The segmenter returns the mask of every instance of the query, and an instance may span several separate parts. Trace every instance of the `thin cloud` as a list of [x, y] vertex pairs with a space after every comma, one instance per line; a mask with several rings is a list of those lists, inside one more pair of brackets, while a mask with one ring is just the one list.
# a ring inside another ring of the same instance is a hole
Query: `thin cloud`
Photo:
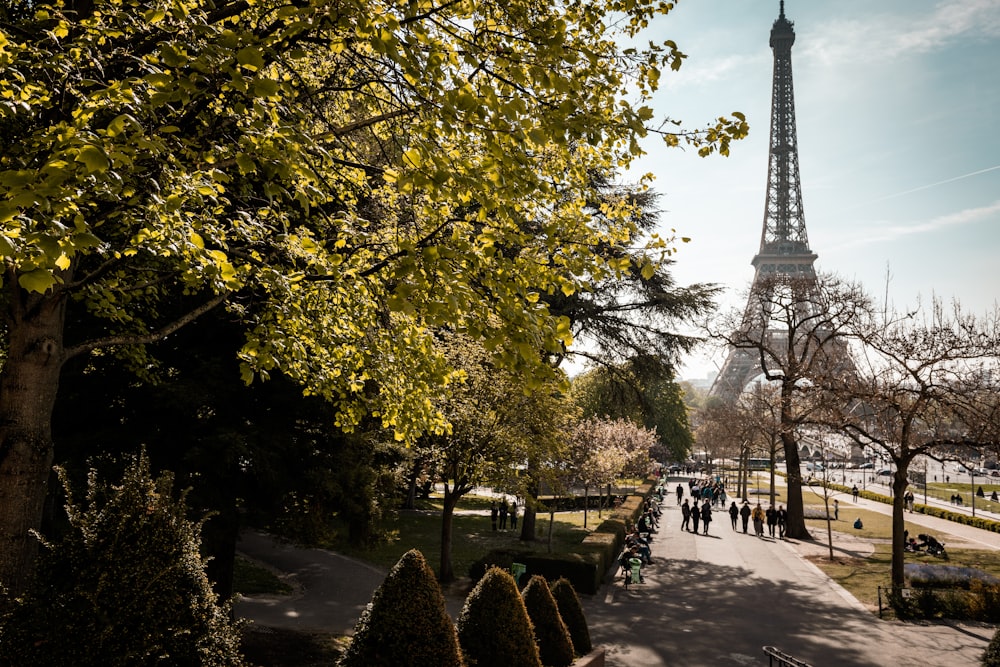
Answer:
[[895, 241], [902, 238], [938, 232], [943, 229], [969, 225], [1000, 216], [1000, 199], [986, 206], [966, 209], [921, 222], [902, 225], [892, 225], [882, 228], [875, 225], [866, 227], [866, 238], [857, 238], [852, 242], [839, 245], [836, 249], [839, 250], [879, 243]]
[[975, 38], [1000, 38], [1000, 0], [951, 0], [941, 3], [930, 13], [914, 12], [901, 15], [879, 14], [874, 11], [865, 14], [863, 18], [828, 22], [807, 37], [802, 55], [828, 65], [841, 65], [846, 62], [877, 62], [936, 52], [960, 40]]

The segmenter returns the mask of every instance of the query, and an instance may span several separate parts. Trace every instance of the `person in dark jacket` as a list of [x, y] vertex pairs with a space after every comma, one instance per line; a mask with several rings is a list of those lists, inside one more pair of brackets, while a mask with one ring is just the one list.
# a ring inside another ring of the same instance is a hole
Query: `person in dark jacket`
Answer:
[[701, 517], [699, 504], [696, 497], [692, 504], [691, 513], [692, 532], [696, 534], [698, 533], [699, 523]]
[[703, 526], [703, 534], [707, 536], [709, 529], [709, 525], [712, 520], [712, 513], [711, 500], [706, 497], [701, 508], [701, 518]]
[[740, 510], [740, 515], [742, 522], [742, 529], [744, 533], [748, 533], [748, 525], [751, 514], [751, 510], [749, 506], [748, 501], [744, 501], [743, 505]]
[[777, 522], [777, 512], [772, 505], [767, 508], [765, 515], [768, 532], [771, 537], [775, 537], [775, 530]]
[[734, 500], [728, 511], [731, 519], [732, 527], [734, 531], [737, 529], [737, 522], [739, 514], [739, 510]]
[[691, 509], [689, 503], [686, 498], [681, 505], [682, 517], [681, 530], [689, 530], [690, 519], [691, 513]]

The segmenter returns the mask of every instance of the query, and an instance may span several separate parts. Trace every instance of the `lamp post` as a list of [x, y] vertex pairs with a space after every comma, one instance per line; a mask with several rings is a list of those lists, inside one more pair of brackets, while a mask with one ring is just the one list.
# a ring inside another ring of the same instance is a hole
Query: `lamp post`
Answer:
[[971, 501], [972, 515], [973, 519], [975, 516], [975, 500], [976, 496], [975, 481], [975, 471], [970, 468], [969, 470], [971, 483], [970, 488]]
[[927, 478], [928, 470], [927, 458], [928, 457], [924, 456], [924, 480], [923, 478], [924, 486], [924, 504], [927, 505], [927, 482], [928, 482]]

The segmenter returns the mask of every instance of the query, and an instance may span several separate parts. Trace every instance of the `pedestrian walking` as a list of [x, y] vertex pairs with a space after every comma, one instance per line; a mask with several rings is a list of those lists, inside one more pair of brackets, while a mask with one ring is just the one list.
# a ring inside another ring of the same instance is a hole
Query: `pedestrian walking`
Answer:
[[510, 525], [512, 530], [517, 530], [517, 521], [518, 517], [517, 510], [518, 512], [516, 500], [513, 500], [510, 505], [509, 512]]
[[839, 520], [839, 503], [837, 499], [833, 499], [834, 515], [834, 521]]
[[777, 522], [779, 533], [779, 538], [783, 539], [785, 534], [787, 522], [787, 510], [780, 504], [777, 511]]
[[507, 499], [503, 498], [499, 506], [499, 530], [506, 530], [507, 525], [507, 521], [509, 509], [509, 505]]
[[497, 502], [493, 501], [491, 504], [491, 526], [493, 531], [497, 531], [498, 527], [498, 518], [499, 510]]
[[699, 500], [695, 499], [692, 504], [691, 515], [692, 532], [696, 534], [698, 533], [700, 517], [701, 517], [698, 501]]
[[748, 501], [744, 500], [743, 505], [740, 510], [740, 514], [742, 521], [742, 525], [743, 533], [747, 534], [748, 530], [748, 523], [751, 516], [751, 510], [749, 506]]
[[859, 495], [859, 490], [855, 483], [852, 488], [852, 492], [853, 500], [856, 504], [857, 503]]
[[728, 511], [731, 519], [732, 529], [735, 531], [737, 528], [737, 522], [739, 514], [739, 510], [736, 505], [735, 501], [733, 501]]
[[765, 513], [760, 504], [758, 503], [752, 511], [751, 517], [754, 525], [755, 533], [758, 537], [763, 537], [764, 523], [766, 518]]
[[768, 532], [771, 537], [775, 537], [775, 530], [777, 522], [777, 512], [771, 504], [765, 512], [765, 516]]
[[686, 498], [681, 506], [682, 516], [681, 530], [689, 530], [689, 526], [691, 513], [691, 509]]
[[677, 505], [681, 505], [682, 500], [683, 496], [683, 487], [679, 482], [676, 488]]
[[712, 509], [710, 501], [706, 499], [703, 504], [701, 510], [701, 518], [703, 526], [703, 534], [707, 535], [709, 530], [709, 526], [712, 520]]

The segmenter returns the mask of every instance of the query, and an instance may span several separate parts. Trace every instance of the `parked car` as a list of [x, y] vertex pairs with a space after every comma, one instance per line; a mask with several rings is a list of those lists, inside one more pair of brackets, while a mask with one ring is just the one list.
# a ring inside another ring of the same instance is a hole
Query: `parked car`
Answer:
[[869, 462], [866, 462], [859, 465], [857, 469], [871, 469], [875, 467], [873, 463]]
[[893, 474], [892, 470], [886, 468], [879, 470], [876, 474], [879, 476], [892, 476]]

